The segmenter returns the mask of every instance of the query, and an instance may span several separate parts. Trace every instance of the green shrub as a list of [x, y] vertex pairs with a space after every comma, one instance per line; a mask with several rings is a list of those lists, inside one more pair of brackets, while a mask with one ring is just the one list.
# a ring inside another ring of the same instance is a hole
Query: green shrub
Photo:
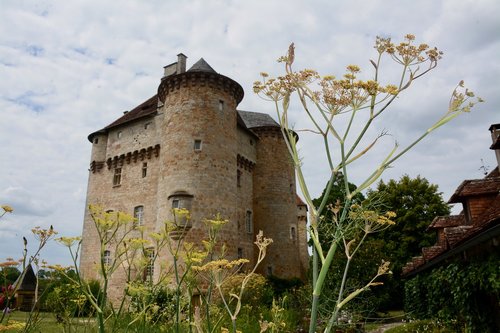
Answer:
[[439, 267], [429, 272], [423, 272], [405, 283], [405, 311], [415, 318], [422, 319], [438, 319], [442, 322], [456, 322], [462, 327], [466, 327], [469, 332], [497, 332], [498, 328], [494, 320], [498, 315], [498, 302], [500, 298], [499, 266], [500, 262], [500, 256], [497, 252], [484, 259], [467, 262], [454, 262], [446, 266]]

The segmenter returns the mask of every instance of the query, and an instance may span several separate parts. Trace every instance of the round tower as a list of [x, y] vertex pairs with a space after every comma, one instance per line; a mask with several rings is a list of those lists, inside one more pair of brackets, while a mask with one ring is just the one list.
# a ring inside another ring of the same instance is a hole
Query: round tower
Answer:
[[198, 243], [206, 237], [206, 229], [202, 221], [219, 213], [231, 222], [223, 230], [223, 236], [228, 246], [230, 256], [236, 256], [237, 247], [236, 196], [237, 118], [236, 108], [243, 97], [243, 89], [238, 83], [215, 72], [202, 58], [187, 71], [181, 69], [163, 78], [158, 89], [159, 112], [162, 114], [160, 143], [162, 148], [157, 200], [158, 206], [158, 223], [173, 219], [172, 208], [187, 208], [191, 213], [191, 221], [179, 221], [180, 225], [188, 223], [186, 241]]
[[106, 132], [101, 130], [93, 133], [88, 136], [88, 140], [92, 143], [91, 156], [91, 162], [99, 163], [100, 162], [104, 162], [106, 158], [107, 144], [108, 136]]
[[305, 278], [305, 267], [300, 263], [301, 249], [300, 231], [304, 229], [298, 225], [295, 178], [293, 162], [289, 153], [279, 125], [275, 123], [274, 127], [270, 124], [252, 129], [259, 137], [257, 149], [257, 163], [254, 170], [254, 206], [255, 230], [263, 230], [265, 236], [273, 239], [273, 243], [269, 248], [265, 260], [259, 270], [263, 275], [274, 275], [284, 278], [290, 278], [294, 277]]

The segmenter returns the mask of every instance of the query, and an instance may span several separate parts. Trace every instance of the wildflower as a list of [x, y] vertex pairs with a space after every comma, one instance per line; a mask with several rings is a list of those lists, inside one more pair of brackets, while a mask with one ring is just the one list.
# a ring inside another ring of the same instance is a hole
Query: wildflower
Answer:
[[390, 262], [382, 260], [382, 262], [378, 269], [378, 271], [377, 275], [383, 275], [389, 273], [390, 273], [389, 268]]
[[8, 260], [13, 258], [8, 258], [7, 261], [3, 262], [0, 263], [0, 267], [15, 267], [19, 265], [19, 262], [12, 260]]
[[82, 238], [79, 236], [75, 237], [61, 237], [54, 239], [58, 242], [68, 247], [72, 247], [75, 242], [79, 242]]
[[37, 226], [31, 230], [34, 235], [35, 238], [37, 239], [42, 243], [46, 243], [49, 239], [58, 234], [58, 232], [54, 230], [52, 224], [49, 229], [43, 229], [39, 226]]
[[11, 206], [7, 205], [2, 205], [1, 207], [4, 211], [6, 213], [11, 213], [13, 212], [13, 208]]
[[267, 238], [263, 236], [263, 232], [264, 231], [260, 230], [256, 237], [256, 241], [253, 243], [256, 244], [263, 256], [265, 256], [266, 251], [267, 247], [274, 241], [270, 238]]

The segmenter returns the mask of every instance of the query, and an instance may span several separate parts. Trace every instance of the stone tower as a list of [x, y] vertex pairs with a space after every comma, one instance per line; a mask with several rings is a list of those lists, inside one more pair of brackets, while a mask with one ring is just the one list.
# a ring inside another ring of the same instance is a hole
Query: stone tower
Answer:
[[[297, 212], [305, 208], [297, 204], [294, 169], [278, 124], [268, 114], [236, 110], [244, 95], [242, 87], [235, 81], [216, 72], [203, 58], [186, 71], [186, 56], [179, 54], [177, 62], [165, 67], [157, 94], [102, 129], [89, 135], [92, 147], [87, 197], [87, 204], [99, 204], [107, 209], [123, 211], [135, 216], [148, 232], [157, 230], [165, 220], [172, 220], [172, 208], [186, 208], [192, 213], [185, 237], [188, 242], [200, 243], [206, 236], [203, 220], [218, 213], [230, 221], [223, 230], [220, 238], [226, 243], [230, 259], [242, 257], [255, 261], [256, 251], [253, 242], [258, 231], [263, 230], [266, 237], [273, 238], [274, 242], [269, 249], [266, 261], [259, 269], [262, 274], [272, 274], [283, 278], [304, 277], [307, 265], [306, 222]], [[88, 212], [85, 213], [80, 269], [85, 277], [96, 278], [94, 266], [100, 259], [96, 232]], [[111, 284], [118, 290], [122, 287], [119, 276]], [[171, 260], [166, 253], [160, 253], [162, 260]]]
[[[191, 212], [191, 227], [186, 240], [195, 242], [205, 238], [205, 228], [201, 220], [214, 216], [218, 213], [233, 222], [237, 219], [237, 188], [235, 184], [235, 161], [237, 153], [237, 116], [236, 107], [243, 97], [243, 90], [240, 85], [231, 79], [216, 73], [202, 58], [188, 70], [188, 71], [169, 76], [163, 78], [158, 89], [158, 101], [161, 105], [162, 119], [159, 129], [161, 133], [159, 139], [160, 145], [165, 153], [160, 156], [160, 160], [157, 205], [157, 221], [161, 222], [169, 218], [173, 207], [186, 208]], [[237, 256], [237, 225], [231, 222], [223, 230], [223, 238], [228, 245], [229, 255]]]

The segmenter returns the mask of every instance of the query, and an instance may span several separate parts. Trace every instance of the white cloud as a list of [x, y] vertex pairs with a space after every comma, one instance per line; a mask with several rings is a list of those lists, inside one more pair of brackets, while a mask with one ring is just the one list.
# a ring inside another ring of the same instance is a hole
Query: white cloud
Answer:
[[[155, 93], [165, 65], [175, 61], [178, 53], [183, 52], [189, 57], [188, 66], [203, 57], [221, 74], [231, 77], [242, 85], [246, 94], [240, 109], [273, 113], [273, 107], [253, 94], [252, 85], [262, 71], [280, 75], [282, 67], [275, 62], [293, 40], [296, 45], [296, 66], [317, 68], [321, 73], [341, 76], [347, 64], [359, 64], [368, 72], [371, 66], [367, 60], [374, 56], [372, 44], [376, 35], [389, 36], [397, 40], [406, 33], [414, 33], [419, 40], [440, 47], [445, 54], [437, 69], [419, 82], [394, 104], [393, 108], [369, 134], [371, 138], [384, 129], [394, 135], [383, 140], [390, 145], [394, 138], [403, 146], [415, 138], [446, 110], [448, 98], [455, 84], [462, 79], [488, 102], [436, 132], [388, 170], [383, 179], [398, 178], [403, 174], [420, 175], [439, 185], [446, 200], [463, 179], [481, 177], [481, 159], [492, 169], [496, 164], [493, 152], [489, 150], [489, 124], [498, 123], [500, 61], [499, 27], [500, 3], [494, 0], [418, 1], [385, 0], [373, 1], [227, 1], [123, 1], [119, 3], [85, 0], [67, 2], [53, 1], [2, 1], [0, 30], [10, 32], [0, 35], [0, 137], [2, 141], [0, 148], [0, 203], [14, 205], [15, 212], [0, 221], [0, 255], [16, 257], [20, 250], [19, 237], [36, 225], [53, 226], [63, 234], [73, 235], [81, 233], [90, 150], [86, 135], [105, 126]], [[307, 134], [300, 134], [306, 175], [314, 195], [319, 195], [328, 177], [320, 147]], [[354, 182], [360, 182], [368, 167], [381, 160], [383, 150], [377, 151], [351, 171]], [[52, 247], [46, 253], [55, 259], [66, 263], [60, 247]], [[297, 127], [301, 126], [302, 116], [294, 115]]]

